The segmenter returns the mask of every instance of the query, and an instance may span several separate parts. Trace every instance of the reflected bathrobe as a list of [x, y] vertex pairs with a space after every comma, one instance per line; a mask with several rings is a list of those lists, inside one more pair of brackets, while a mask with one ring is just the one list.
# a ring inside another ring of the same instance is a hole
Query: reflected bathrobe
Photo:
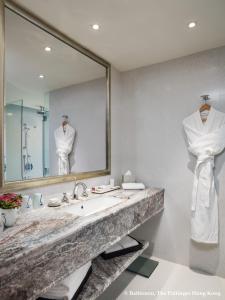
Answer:
[[191, 237], [195, 242], [217, 244], [218, 242], [218, 202], [214, 179], [214, 157], [218, 154], [222, 152], [225, 146], [225, 114], [216, 110], [211, 107], [207, 119], [205, 123], [202, 122], [201, 116], [199, 111], [192, 114], [183, 121], [184, 129], [187, 136], [188, 146], [188, 150], [196, 156], [197, 160], [195, 168], [192, 197], [191, 210]]
[[63, 127], [64, 126], [61, 126], [55, 130], [54, 136], [55, 136], [56, 149], [56, 153], [58, 156], [58, 175], [64, 175], [69, 174], [69, 155], [72, 150], [75, 134], [75, 129], [74, 129], [68, 124]]

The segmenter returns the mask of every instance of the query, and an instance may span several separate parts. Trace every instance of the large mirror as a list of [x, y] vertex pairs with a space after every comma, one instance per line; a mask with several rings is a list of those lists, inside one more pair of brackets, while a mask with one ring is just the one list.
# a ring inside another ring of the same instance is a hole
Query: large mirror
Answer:
[[56, 178], [79, 174], [90, 174], [90, 176], [96, 172], [109, 172], [109, 65], [105, 62], [85, 49], [82, 54], [82, 47], [78, 48], [56, 37], [45, 28], [41, 28], [31, 19], [27, 19], [17, 11], [5, 7], [5, 49], [4, 96], [4, 179], [5, 183], [31, 181], [38, 179], [55, 177], [54, 182], [60, 182]]

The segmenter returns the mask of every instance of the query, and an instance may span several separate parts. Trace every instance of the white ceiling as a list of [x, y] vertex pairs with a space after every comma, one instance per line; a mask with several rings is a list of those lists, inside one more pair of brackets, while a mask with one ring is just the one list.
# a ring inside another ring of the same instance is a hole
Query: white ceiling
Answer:
[[[66, 34], [104, 58], [110, 62], [117, 68], [122, 71], [156, 63], [187, 55], [204, 50], [221, 46], [225, 44], [225, 0], [37, 0], [17, 0], [16, 2], [22, 5], [41, 17]], [[190, 30], [187, 25], [192, 19], [199, 24], [196, 28]], [[93, 31], [89, 26], [97, 22], [101, 27], [99, 31]]]
[[[52, 36], [7, 9], [5, 19], [5, 53], [6, 57], [5, 61], [6, 67], [6, 79], [13, 83], [14, 82], [22, 86], [29, 86], [31, 90], [35, 89], [39, 89], [42, 91], [50, 91], [74, 84], [77, 84], [105, 76], [105, 68]], [[51, 46], [52, 50], [49, 54], [43, 49], [47, 46]], [[45, 76], [44, 80], [40, 80], [38, 77], [39, 74], [44, 74]]]
[[[22, 99], [31, 105], [31, 99], [33, 106], [43, 105], [44, 97], [43, 95], [50, 91], [64, 87], [89, 81], [98, 78], [104, 77], [106, 72], [104, 67], [55, 38], [9, 10], [6, 10], [5, 19], [5, 50], [6, 96], [6, 102], [12, 102]], [[49, 54], [43, 49], [47, 46], [51, 46], [52, 50]], [[44, 74], [44, 79], [39, 79], [39, 74]]]

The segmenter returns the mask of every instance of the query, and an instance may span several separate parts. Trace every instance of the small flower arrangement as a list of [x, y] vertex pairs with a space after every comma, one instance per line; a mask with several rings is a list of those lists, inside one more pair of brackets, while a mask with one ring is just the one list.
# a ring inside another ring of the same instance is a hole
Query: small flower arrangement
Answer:
[[22, 196], [18, 194], [12, 193], [8, 193], [6, 194], [0, 195], [0, 208], [5, 209], [10, 209], [19, 208], [22, 204]]

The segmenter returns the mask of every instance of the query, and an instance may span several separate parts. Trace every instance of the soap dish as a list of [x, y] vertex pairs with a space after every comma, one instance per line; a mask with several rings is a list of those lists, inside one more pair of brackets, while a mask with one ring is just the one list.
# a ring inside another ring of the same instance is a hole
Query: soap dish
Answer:
[[51, 207], [57, 207], [61, 205], [61, 201], [57, 198], [51, 198], [48, 202], [48, 206]]

